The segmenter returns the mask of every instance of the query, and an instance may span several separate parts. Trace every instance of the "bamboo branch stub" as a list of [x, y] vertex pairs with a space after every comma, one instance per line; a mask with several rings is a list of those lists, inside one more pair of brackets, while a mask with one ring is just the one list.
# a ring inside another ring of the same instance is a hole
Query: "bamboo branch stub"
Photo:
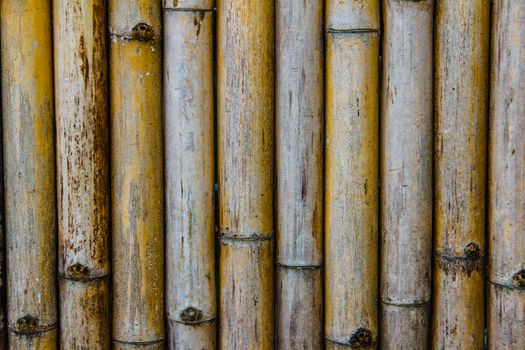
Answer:
[[496, 349], [525, 348], [525, 261], [525, 189], [525, 97], [525, 43], [525, 2], [517, 0], [503, 1], [497, 0], [492, 3], [492, 53], [490, 126], [489, 163], [489, 195], [488, 226], [489, 239], [488, 278], [488, 347]]
[[428, 344], [431, 290], [432, 222], [432, 149], [433, 111], [432, 106], [433, 64], [433, 13], [434, 1], [416, 1], [388, 0], [383, 3], [384, 28], [383, 49], [383, 61], [381, 169], [381, 222], [382, 226], [381, 289], [382, 308], [381, 319], [382, 332], [381, 347], [385, 349], [395, 349], [407, 346], [424, 349]]
[[435, 63], [435, 141], [434, 146], [435, 178], [435, 200], [434, 210], [435, 224], [434, 253], [433, 334], [433, 348], [482, 348], [484, 335], [484, 244], [487, 130], [487, 114], [489, 27], [490, 2], [486, 0], [443, 0], [436, 3]]
[[22, 1], [8, 0], [1, 2], [2, 95], [5, 186], [7, 282], [7, 305], [9, 344], [10, 349], [57, 349], [56, 263], [56, 231], [54, 129], [52, 38], [51, 2], [47, 0]]
[[213, 13], [202, 11], [166, 11], [164, 15], [164, 63], [166, 194], [166, 255], [167, 273], [166, 306], [168, 321], [168, 333], [170, 349], [214, 349], [216, 341], [215, 250], [214, 172], [213, 66]]
[[155, 0], [109, 0], [110, 44], [110, 68], [111, 124], [112, 136], [111, 145], [113, 264], [113, 332], [114, 346], [118, 349], [164, 348], [164, 228], [162, 98], [162, 81], [160, 31], [160, 2]]

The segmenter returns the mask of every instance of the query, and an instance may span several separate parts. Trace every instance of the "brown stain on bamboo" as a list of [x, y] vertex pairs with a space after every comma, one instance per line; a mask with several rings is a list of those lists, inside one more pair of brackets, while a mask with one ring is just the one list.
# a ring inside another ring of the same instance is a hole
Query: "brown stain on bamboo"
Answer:
[[357, 1], [329, 0], [326, 5], [326, 83], [325, 200], [325, 259], [326, 263], [325, 282], [325, 333], [327, 349], [354, 347], [376, 348], [378, 335], [378, 198], [379, 93], [379, 1]]
[[219, 348], [224, 349], [272, 349], [274, 345], [273, 338], [274, 327], [273, 282], [273, 167], [274, 145], [274, 2], [254, 0], [241, 1], [221, 0], [217, 4], [217, 35], [218, 145], [220, 260], [220, 311]]
[[61, 314], [61, 333], [60, 346], [64, 349], [77, 348], [110, 349], [109, 280], [110, 264], [109, 257], [109, 148], [107, 86], [106, 16], [104, 0], [91, 0], [86, 2], [70, 1], [54, 1], [55, 86], [57, 133], [57, 168], [60, 296]]
[[276, 2], [276, 111], [276, 174], [277, 276], [276, 303], [277, 315], [277, 347], [281, 349], [320, 349], [323, 343], [323, 333], [322, 316], [323, 310], [322, 283], [323, 246], [322, 227], [322, 205], [323, 191], [322, 180], [323, 118], [323, 71], [324, 63], [323, 40], [323, 1], [316, 0], [308, 2], [281, 0]]
[[489, 41], [489, 14], [490, 4], [488, 0], [445, 0], [436, 2], [435, 65], [435, 156], [435, 201], [434, 206], [435, 228], [434, 248], [435, 252], [433, 302], [433, 348], [482, 348], [484, 328], [484, 274], [483, 263], [485, 246], [484, 242], [487, 126], [488, 57]]
[[166, 192], [166, 274], [166, 304], [169, 345], [170, 349], [214, 349], [216, 345], [216, 319], [215, 262], [214, 157], [213, 74], [213, 13], [211, 7], [194, 10], [172, 8], [164, 8], [164, 65]]
[[2, 94], [5, 185], [7, 282], [7, 307], [9, 338], [9, 348], [14, 349], [57, 349], [57, 315], [55, 271], [56, 267], [55, 182], [52, 39], [51, 8], [49, 0], [7, 0], [1, 2]]
[[159, 1], [149, 0], [110, 0], [108, 4], [110, 44], [111, 145], [113, 262], [113, 346], [117, 349], [160, 349], [164, 347], [164, 222], [162, 115], [161, 26], [161, 10]]
[[425, 349], [429, 342], [429, 331], [431, 292], [432, 220], [432, 184], [433, 76], [433, 15], [434, 1], [418, 1], [386, 0], [383, 4], [384, 35], [383, 40], [383, 72], [381, 134], [381, 254], [381, 348], [388, 349], [410, 348]]
[[492, 3], [492, 56], [490, 112], [489, 177], [488, 240], [489, 245], [488, 264], [488, 287], [487, 310], [488, 346], [492, 349], [525, 349], [525, 237], [523, 233], [525, 229], [525, 142], [525, 72], [525, 2], [513, 0], [505, 1], [497, 0]]

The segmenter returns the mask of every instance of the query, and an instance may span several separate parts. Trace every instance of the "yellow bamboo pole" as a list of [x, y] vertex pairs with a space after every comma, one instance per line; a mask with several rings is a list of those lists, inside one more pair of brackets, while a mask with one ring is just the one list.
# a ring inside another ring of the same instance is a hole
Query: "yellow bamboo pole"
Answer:
[[213, 1], [164, 1], [164, 86], [166, 185], [166, 228], [167, 244], [166, 257], [167, 271], [166, 306], [168, 322], [169, 348], [174, 349], [214, 349], [216, 345], [215, 243], [214, 176], [213, 63]]
[[323, 79], [323, 0], [314, 0], [306, 2], [279, 0], [276, 4], [276, 133], [277, 150], [276, 155], [277, 190], [276, 198], [277, 242], [277, 325], [278, 349], [321, 349], [323, 344], [322, 332], [322, 272], [323, 254], [322, 217]]
[[109, 185], [107, 94], [106, 13], [105, 0], [73, 1], [55, 0], [53, 10], [54, 17], [55, 87], [57, 131], [57, 171], [58, 197], [59, 264], [60, 287], [60, 344], [63, 349], [83, 348], [96, 349], [110, 349], [109, 282], [110, 263], [109, 258]]
[[55, 349], [57, 345], [57, 289], [55, 277], [56, 261], [56, 230], [54, 130], [51, 0], [5, 0], [1, 2], [2, 93], [5, 187], [7, 274], [7, 304], [9, 343], [9, 349]]
[[349, 347], [361, 347], [376, 348], [378, 334], [378, 163], [379, 55], [379, 1], [364, 0], [354, 1], [328, 0], [326, 18], [326, 143], [325, 178], [325, 259], [326, 263], [325, 286], [325, 335], [328, 349], [343, 349]]
[[381, 264], [381, 349], [399, 349], [404, 348], [425, 349], [428, 345], [431, 292], [432, 218], [432, 164], [433, 158], [432, 149], [433, 111], [432, 106], [433, 68], [433, 0], [421, 1], [387, 0], [383, 3], [384, 36], [383, 45], [381, 176], [381, 245], [382, 249]]
[[255, 0], [219, 0], [217, 4], [218, 80], [218, 133], [220, 264], [220, 324], [219, 345], [220, 349], [272, 349], [274, 340], [273, 269], [273, 192], [274, 112], [274, 2]]
[[163, 169], [162, 94], [161, 37], [161, 3], [155, 0], [109, 0], [110, 55], [111, 141], [113, 262], [113, 336], [115, 349], [164, 349], [164, 235], [163, 230], [164, 220]]
[[525, 159], [525, 63], [525, 2], [518, 0], [497, 0], [493, 2], [491, 96], [490, 140], [489, 149], [490, 158], [489, 167], [489, 198], [488, 225], [489, 229], [488, 322], [488, 344], [490, 349], [525, 349], [525, 234]]
[[487, 103], [489, 32], [489, 16], [490, 2], [486, 0], [440, 0], [436, 4], [435, 67], [435, 195], [434, 210], [435, 214], [433, 324], [433, 349], [482, 349], [484, 336], [484, 249], [485, 215]]

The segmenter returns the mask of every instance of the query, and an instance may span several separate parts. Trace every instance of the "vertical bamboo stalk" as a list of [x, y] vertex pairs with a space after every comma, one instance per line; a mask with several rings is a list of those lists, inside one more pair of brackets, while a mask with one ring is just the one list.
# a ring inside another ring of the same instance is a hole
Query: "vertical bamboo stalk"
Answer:
[[5, 214], [4, 207], [5, 209], [4, 192], [4, 175], [3, 152], [3, 129], [2, 122], [0, 119], [0, 192], [0, 349], [6, 349], [7, 344], [6, 329], [6, 323], [5, 316], [6, 318], [5, 307], [6, 296], [5, 275], [5, 224]]
[[169, 344], [170, 349], [214, 349], [216, 341], [216, 310], [214, 245], [215, 241], [214, 180], [213, 62], [213, 1], [182, 1], [164, 0], [164, 70], [165, 126], [166, 192], [166, 223], [167, 249], [166, 254], [167, 274], [166, 302]]
[[325, 330], [328, 349], [342, 349], [348, 347], [376, 347], [378, 332], [378, 162], [379, 56], [379, 1], [361, 0], [343, 1], [329, 0], [327, 4], [326, 27], [327, 32], [326, 49], [326, 118], [325, 229], [326, 234], [325, 249], [326, 254], [325, 299], [326, 316]]
[[60, 318], [61, 323], [60, 344], [63, 349], [83, 348], [96, 349], [110, 349], [109, 290], [109, 183], [107, 98], [106, 15], [105, 0], [92, 0], [83, 2], [54, 0], [55, 87], [57, 132], [58, 227], [59, 237]]
[[274, 104], [274, 2], [255, 0], [240, 1], [234, 0], [218, 0], [218, 15], [218, 134], [220, 257], [220, 330], [219, 342], [222, 349], [272, 349], [274, 340], [273, 269], [273, 202]]
[[114, 348], [119, 349], [164, 349], [164, 233], [163, 160], [161, 35], [161, 11], [160, 0], [109, 0], [110, 46], [111, 141], [113, 264], [113, 330]]
[[525, 349], [525, 343], [525, 154], [525, 57], [525, 2], [518, 0], [497, 0], [493, 4], [491, 98], [489, 185], [489, 265], [488, 306], [488, 336], [490, 349]]
[[57, 317], [55, 268], [56, 264], [56, 229], [54, 133], [51, 0], [3, 0], [1, 4], [1, 20], [3, 128], [5, 176], [7, 276], [9, 349], [55, 349], [57, 345]]
[[432, 106], [433, 64], [433, 0], [421, 1], [387, 0], [383, 3], [384, 26], [383, 57], [381, 171], [381, 223], [382, 227], [381, 286], [382, 311], [381, 316], [381, 349], [399, 349], [404, 348], [425, 349], [428, 345], [431, 292], [432, 220], [432, 149], [433, 111]]
[[484, 234], [485, 212], [487, 104], [489, 31], [489, 16], [490, 2], [486, 0], [441, 0], [436, 3], [435, 68], [435, 199], [434, 209], [435, 215], [434, 266], [433, 349], [483, 348], [484, 328]]
[[277, 277], [278, 347], [282, 349], [322, 349], [322, 265], [323, 261], [322, 208], [323, 63], [323, 1], [315, 0], [304, 3], [299, 1], [279, 0], [276, 4], [276, 54], [277, 162], [277, 207], [276, 211], [278, 247], [277, 260], [278, 272]]

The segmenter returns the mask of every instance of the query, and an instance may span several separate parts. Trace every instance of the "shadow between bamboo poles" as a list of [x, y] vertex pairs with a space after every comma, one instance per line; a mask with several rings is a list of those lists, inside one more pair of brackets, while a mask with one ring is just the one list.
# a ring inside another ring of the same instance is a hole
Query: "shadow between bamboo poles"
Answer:
[[326, 263], [325, 286], [325, 304], [326, 312], [325, 327], [326, 345], [328, 349], [360, 347], [376, 348], [378, 336], [378, 173], [379, 55], [379, 1], [343, 1], [329, 0], [327, 4], [326, 25], [326, 143], [325, 178], [325, 259]]
[[492, 349], [510, 348], [521, 349], [525, 348], [525, 253], [525, 235], [523, 234], [525, 225], [525, 146], [525, 65], [525, 2], [513, 0], [507, 1], [497, 0], [493, 2], [492, 24], [491, 116], [490, 120], [489, 207], [488, 215], [489, 238], [488, 334], [488, 346]]
[[6, 0], [1, 3], [2, 53], [2, 87], [4, 143], [7, 267], [9, 347], [13, 349], [55, 349], [57, 345], [57, 315], [56, 294], [57, 288], [55, 279], [56, 257], [54, 124], [51, 2], [47, 0], [22, 1]]
[[435, 215], [433, 315], [433, 348], [470, 348], [483, 349], [484, 331], [484, 256], [486, 164], [487, 108], [489, 29], [489, 18], [490, 2], [486, 0], [443, 0], [436, 3], [435, 47], [435, 140], [434, 148], [435, 160], [435, 194], [434, 211]]
[[106, 11], [105, 0], [93, 0], [84, 2], [55, 0], [53, 10], [54, 17], [55, 79], [57, 146], [58, 217], [60, 296], [60, 344], [63, 349], [81, 348], [110, 349], [109, 280], [110, 267], [109, 248], [110, 211], [109, 204], [109, 155], [107, 89]]
[[277, 189], [276, 195], [277, 245], [277, 343], [279, 349], [319, 349], [323, 347], [322, 304], [322, 272], [323, 254], [322, 217], [322, 200], [323, 98], [323, 10], [324, 2], [319, 0], [305, 2], [278, 0], [276, 4], [276, 109], [277, 146], [276, 159]]
[[166, 303], [169, 345], [170, 349], [216, 349], [215, 234], [214, 179], [213, 51], [213, 5], [211, 1], [179, 1], [175, 7], [172, 1], [165, 1], [164, 14], [164, 78], [166, 187], [166, 229], [167, 243], [166, 258], [167, 270]]
[[219, 0], [217, 4], [218, 80], [218, 134], [220, 262], [220, 315], [219, 348], [224, 349], [272, 349], [274, 345], [273, 264], [273, 190], [274, 119], [274, 2], [254, 0], [243, 1], [229, 0]]
[[431, 292], [432, 221], [432, 203], [433, 197], [432, 176], [433, 110], [432, 106], [433, 70], [433, 15], [434, 1], [418, 1], [386, 0], [383, 4], [384, 27], [383, 48], [383, 72], [381, 132], [381, 243], [382, 250], [381, 261], [381, 349], [413, 348], [424, 349], [428, 347]]
[[164, 214], [163, 176], [162, 87], [161, 44], [161, 13], [160, 2], [155, 0], [109, 0], [110, 48], [111, 144], [113, 261], [113, 336], [115, 349], [164, 349], [164, 246], [163, 220]]

